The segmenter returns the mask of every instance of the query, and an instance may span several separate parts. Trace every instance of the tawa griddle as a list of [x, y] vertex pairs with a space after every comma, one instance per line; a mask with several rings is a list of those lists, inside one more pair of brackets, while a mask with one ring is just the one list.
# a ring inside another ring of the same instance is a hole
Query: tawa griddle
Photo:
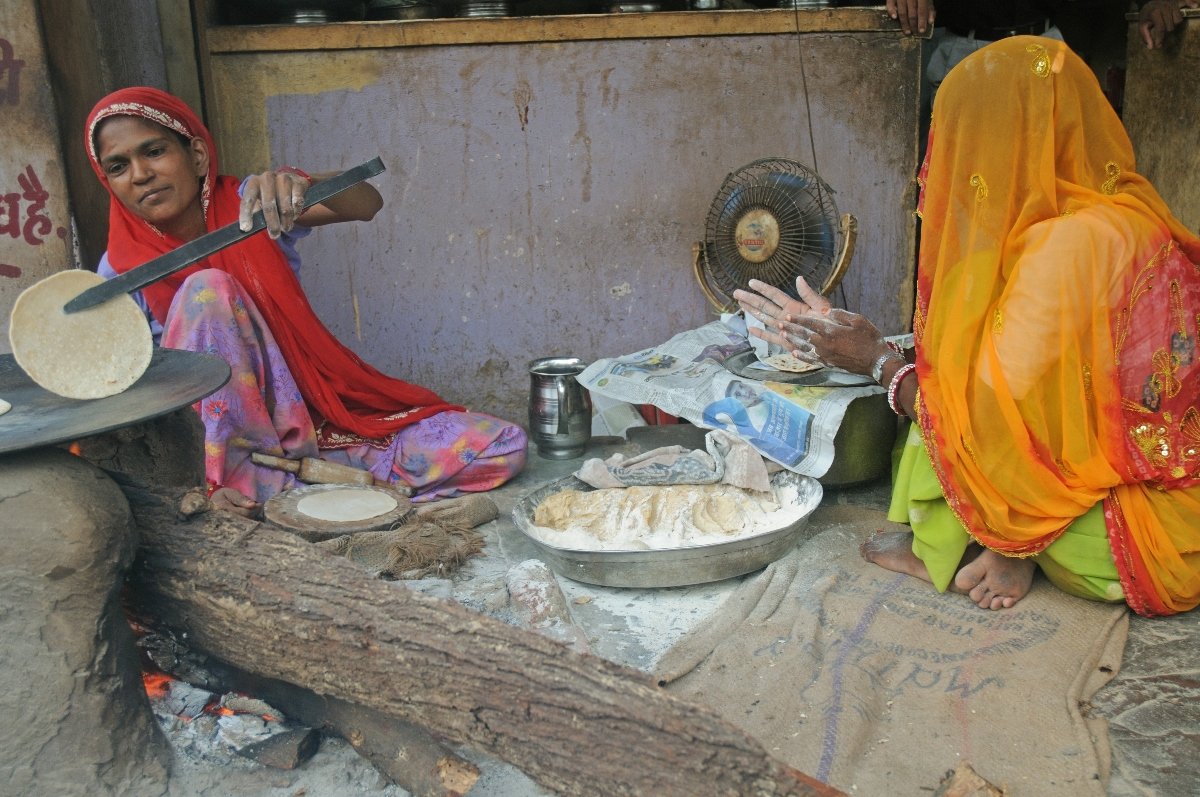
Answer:
[[106, 398], [87, 400], [69, 399], [50, 392], [35, 384], [18, 365], [11, 354], [0, 355], [0, 397], [12, 404], [12, 409], [0, 416], [0, 454], [76, 440], [155, 418], [194, 403], [221, 388], [230, 378], [230, 368], [224, 360], [215, 356], [178, 350], [157, 348], [148, 369], [136, 383], [124, 392]]

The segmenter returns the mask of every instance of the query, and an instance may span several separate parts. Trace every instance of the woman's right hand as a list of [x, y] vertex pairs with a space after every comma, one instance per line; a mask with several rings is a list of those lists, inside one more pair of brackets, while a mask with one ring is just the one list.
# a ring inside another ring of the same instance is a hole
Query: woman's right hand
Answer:
[[228, 511], [249, 518], [257, 518], [261, 510], [261, 505], [234, 488], [222, 487], [214, 491], [209, 498], [214, 509]]
[[268, 234], [272, 239], [278, 239], [282, 233], [291, 231], [297, 219], [305, 210], [304, 196], [312, 181], [294, 171], [282, 170], [269, 170], [249, 177], [245, 183], [239, 213], [239, 227], [244, 232], [252, 228], [254, 212], [262, 210]]

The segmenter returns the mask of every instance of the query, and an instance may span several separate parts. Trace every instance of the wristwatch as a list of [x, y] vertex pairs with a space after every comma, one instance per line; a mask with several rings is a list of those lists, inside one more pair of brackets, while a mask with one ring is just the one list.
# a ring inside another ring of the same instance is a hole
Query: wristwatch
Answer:
[[874, 382], [882, 384], [883, 369], [887, 361], [894, 359], [903, 359], [899, 354], [892, 350], [889, 351], [879, 356], [872, 366], [870, 374]]

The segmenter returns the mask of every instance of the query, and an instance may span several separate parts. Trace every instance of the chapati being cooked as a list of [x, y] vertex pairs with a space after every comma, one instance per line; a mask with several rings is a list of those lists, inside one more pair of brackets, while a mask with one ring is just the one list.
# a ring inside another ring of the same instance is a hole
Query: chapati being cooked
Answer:
[[133, 385], [148, 368], [153, 352], [152, 336], [143, 313], [131, 296], [119, 296], [89, 309], [70, 314], [64, 313], [63, 306], [86, 289], [103, 282], [104, 278], [90, 271], [68, 270], [52, 275], [29, 287], [19, 295], [12, 309], [9, 336], [15, 360], [32, 380], [43, 388], [58, 395], [75, 399], [96, 399], [118, 394]]

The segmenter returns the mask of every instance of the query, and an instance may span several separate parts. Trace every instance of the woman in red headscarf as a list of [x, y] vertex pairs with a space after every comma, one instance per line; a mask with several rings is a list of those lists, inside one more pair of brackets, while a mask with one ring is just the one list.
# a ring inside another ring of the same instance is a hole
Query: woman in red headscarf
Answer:
[[419, 501], [496, 488], [519, 472], [525, 461], [526, 435], [520, 427], [448, 404], [430, 390], [381, 374], [336, 340], [311, 310], [296, 274], [301, 263], [294, 244], [318, 225], [371, 219], [383, 204], [375, 188], [363, 182], [318, 206], [304, 206], [305, 191], [318, 179], [292, 167], [280, 167], [242, 180], [218, 174], [216, 150], [210, 132], [181, 100], [153, 88], [123, 89], [100, 100], [89, 115], [84, 141], [93, 168], [110, 193], [108, 249], [98, 269], [102, 274], [122, 273], [219, 227], [238, 221], [247, 230], [255, 210], [263, 209], [268, 234], [252, 236], [144, 289], [141, 300], [167, 347], [219, 354], [232, 366], [230, 383], [198, 404], [206, 430], [206, 471], [216, 504], [252, 515], [268, 497], [291, 486], [295, 477], [251, 462], [252, 452], [289, 457], [316, 456], [370, 470], [376, 477], [408, 484]]
[[1028, 592], [1036, 568], [1066, 592], [1097, 600], [1120, 601], [1147, 617], [1188, 611], [1200, 600], [1200, 240], [1174, 217], [1149, 182], [1136, 172], [1131, 143], [1087, 65], [1060, 41], [1014, 36], [986, 46], [952, 69], [935, 100], [928, 152], [920, 178], [922, 230], [914, 327], [915, 362], [888, 350], [877, 329], [860, 315], [833, 308], [801, 284], [802, 303], [772, 289], [737, 293], [742, 307], [778, 331], [769, 337], [801, 358], [871, 374], [887, 388], [893, 408], [915, 420], [894, 484], [891, 518], [911, 524], [912, 532], [882, 535], [864, 545], [864, 556], [878, 564], [966, 594], [982, 608], [1009, 608]]

